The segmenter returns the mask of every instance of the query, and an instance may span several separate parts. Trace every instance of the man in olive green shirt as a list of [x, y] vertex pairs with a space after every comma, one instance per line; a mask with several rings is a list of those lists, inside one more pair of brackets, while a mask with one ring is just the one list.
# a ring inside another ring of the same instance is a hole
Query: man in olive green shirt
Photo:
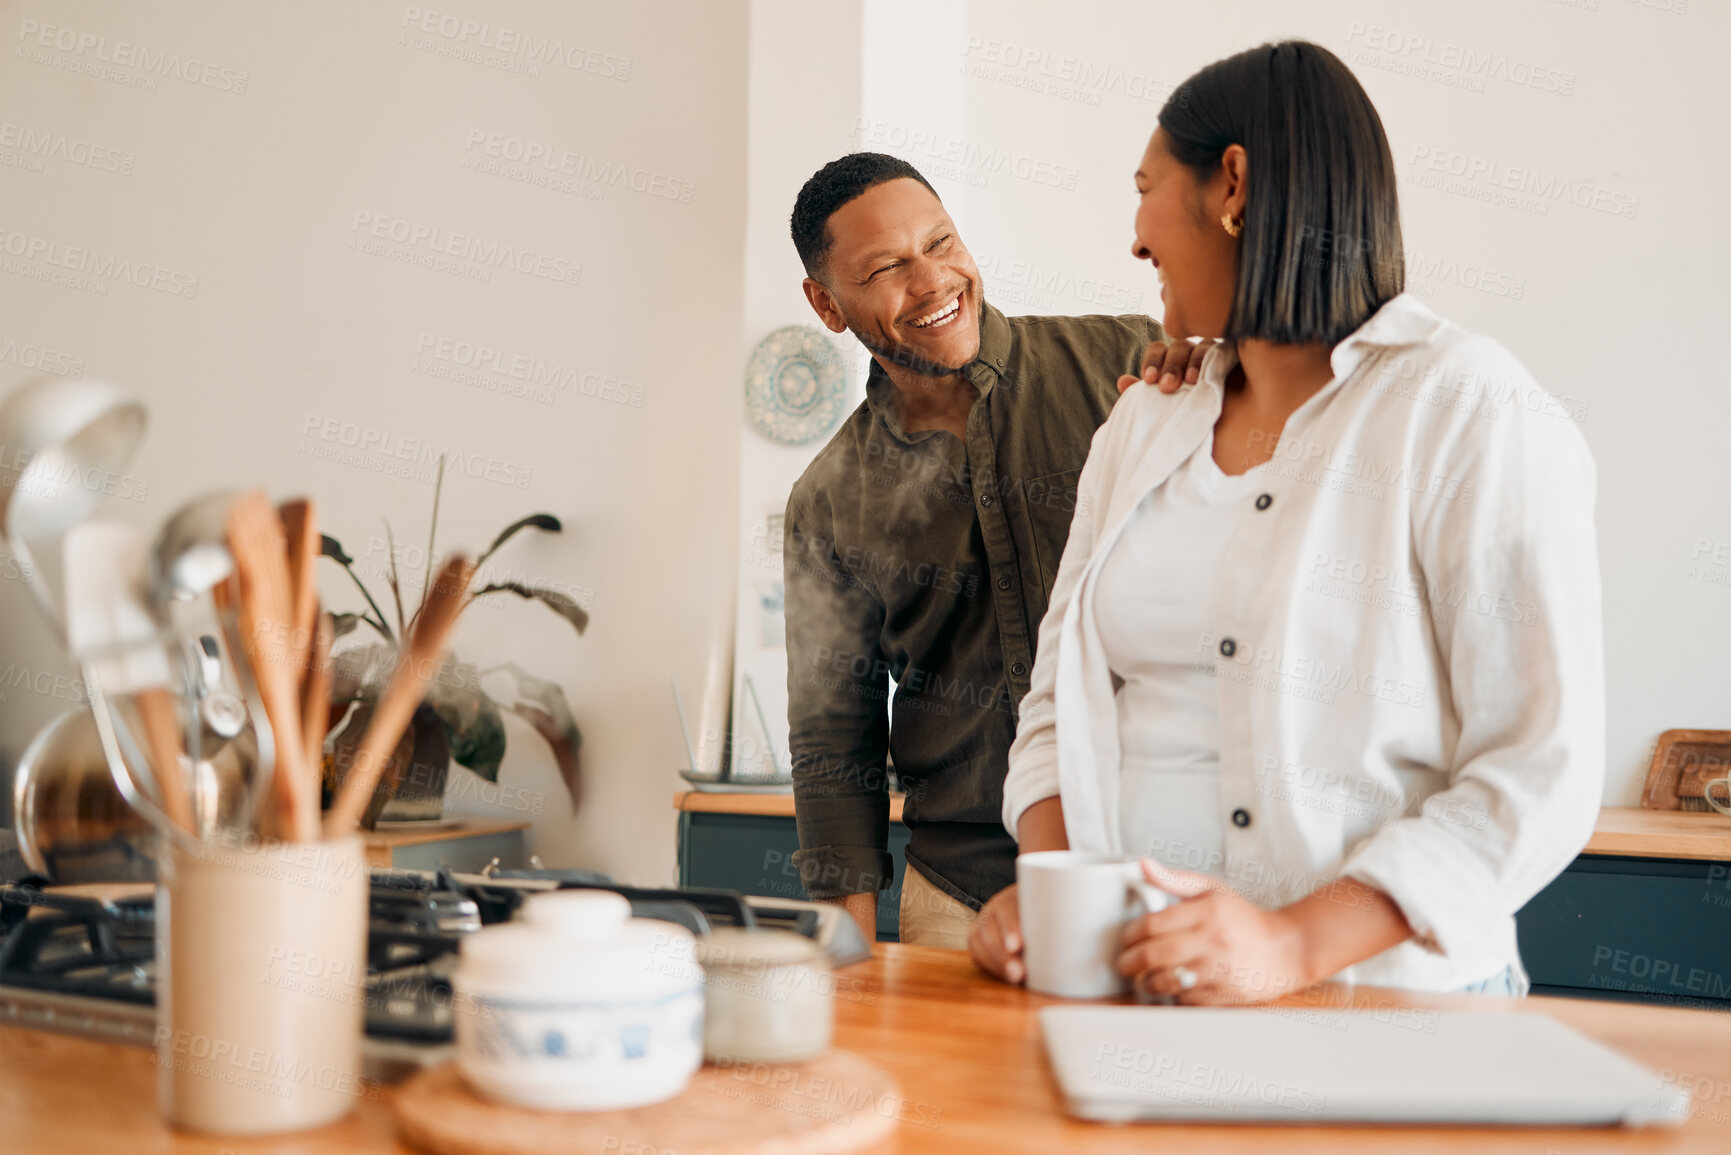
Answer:
[[1015, 841], [1000, 823], [1001, 795], [1019, 702], [1028, 690], [1037, 634], [1068, 534], [1079, 476], [1093, 436], [1122, 389], [1140, 374], [1176, 389], [1184, 358], [1164, 364], [1161, 326], [1148, 317], [1007, 317], [984, 302], [980, 273], [937, 196], [913, 166], [883, 154], [859, 153], [831, 162], [806, 184], [795, 205], [791, 230], [808, 274], [803, 289], [831, 331], [851, 330], [873, 355], [865, 400], [797, 481], [787, 506], [784, 544], [790, 737], [800, 849], [793, 857], [811, 897], [843, 901], [872, 939], [878, 891], [891, 885], [886, 762], [906, 790], [903, 818], [910, 832], [902, 907], [902, 939], [963, 949], [968, 923], [987, 899], [1014, 880]]

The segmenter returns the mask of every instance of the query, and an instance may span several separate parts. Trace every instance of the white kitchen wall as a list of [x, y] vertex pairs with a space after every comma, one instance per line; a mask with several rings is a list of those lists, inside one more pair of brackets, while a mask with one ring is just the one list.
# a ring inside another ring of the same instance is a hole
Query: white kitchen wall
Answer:
[[[593, 624], [581, 639], [542, 607], [508, 597], [472, 607], [454, 635], [458, 653], [485, 666], [508, 660], [562, 685], [584, 733], [585, 798], [574, 816], [545, 747], [513, 717], [500, 792], [457, 770], [452, 807], [535, 821], [530, 846], [550, 863], [597, 867], [649, 885], [672, 881], [679, 739], [667, 686], [678, 675], [701, 722], [724, 718], [738, 483], [748, 21], [745, 1], [624, 5], [601, 2], [278, 4], [0, 3], [0, 390], [28, 377], [43, 348], [58, 354], [49, 368], [126, 383], [150, 405], [149, 439], [132, 468], [144, 499], [108, 502], [107, 515], [153, 525], [189, 495], [228, 484], [310, 495], [385, 600], [383, 519], [390, 519], [409, 574], [424, 564], [434, 459], [447, 448], [457, 462], [444, 483], [439, 548], [482, 547], [511, 519], [541, 509], [565, 519], [562, 538], [522, 536], [498, 557], [495, 573], [560, 588], [589, 606]], [[64, 668], [16, 580], [0, 584], [0, 771], [67, 701], [37, 672]], [[330, 606], [360, 608], [353, 586], [328, 562], [322, 589]], [[109, 259], [166, 270], [161, 281], [100, 272]]]

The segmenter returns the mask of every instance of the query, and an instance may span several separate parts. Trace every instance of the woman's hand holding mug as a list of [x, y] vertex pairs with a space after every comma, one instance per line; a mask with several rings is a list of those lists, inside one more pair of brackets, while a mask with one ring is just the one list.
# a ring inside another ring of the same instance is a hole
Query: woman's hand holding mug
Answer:
[[1026, 970], [1023, 959], [1017, 885], [1011, 884], [988, 900], [969, 930], [968, 949], [975, 964], [987, 974], [1014, 985], [1019, 985], [1025, 980]]
[[1279, 998], [1309, 986], [1303, 930], [1282, 910], [1265, 910], [1208, 875], [1163, 867], [1144, 859], [1142, 866], [1148, 881], [1183, 900], [1159, 911], [1143, 915], [1127, 924], [1115, 970], [1130, 979], [1136, 991], [1175, 998], [1180, 1003], [1193, 1005], [1262, 1003]]
[[1176, 900], [1145, 881], [1142, 866], [1134, 860], [1098, 857], [1060, 849], [1022, 854], [1017, 861], [1017, 882], [989, 900], [969, 932], [969, 952], [978, 966], [987, 973], [1038, 992], [1076, 998], [1099, 998], [1124, 993], [1128, 984], [1113, 968], [1125, 923], [1136, 915], [1159, 909]]
[[[1208, 875], [1168, 868], [1143, 859], [1137, 869], [1151, 886], [1178, 900], [1162, 909], [1137, 914], [1122, 925], [1120, 944], [1111, 967], [1140, 995], [1152, 995], [1191, 1005], [1228, 1005], [1268, 1002], [1309, 986], [1304, 928], [1284, 911], [1263, 909]], [[1022, 985], [1028, 977], [1019, 886], [1012, 884], [987, 902], [969, 932], [968, 951], [980, 970], [1011, 984]], [[1093, 886], [1113, 887], [1111, 877], [1093, 879]]]

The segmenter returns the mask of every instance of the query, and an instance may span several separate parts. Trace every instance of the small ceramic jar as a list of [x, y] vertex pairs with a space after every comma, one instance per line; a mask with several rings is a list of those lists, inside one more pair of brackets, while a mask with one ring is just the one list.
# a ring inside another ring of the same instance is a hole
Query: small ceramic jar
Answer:
[[719, 928], [697, 942], [697, 958], [707, 972], [704, 1058], [718, 1062], [794, 1062], [818, 1056], [829, 1048], [833, 1029], [833, 976], [826, 957], [812, 941], [790, 931]]
[[705, 995], [702, 970], [694, 963], [692, 934], [669, 922], [631, 918], [629, 901], [607, 890], [563, 890], [530, 897], [516, 920], [480, 930], [464, 938], [454, 979], [457, 1062], [465, 1081], [482, 1096], [528, 1107], [558, 1110], [622, 1109], [662, 1101], [681, 1092], [701, 1063]]

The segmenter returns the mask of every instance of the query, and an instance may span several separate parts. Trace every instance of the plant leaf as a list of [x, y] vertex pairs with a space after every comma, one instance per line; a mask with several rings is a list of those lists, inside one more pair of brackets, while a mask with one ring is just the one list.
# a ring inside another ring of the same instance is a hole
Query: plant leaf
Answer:
[[446, 454], [441, 452], [438, 465], [432, 513], [429, 526], [429, 537], [426, 558], [424, 581], [420, 601], [411, 620], [411, 624], [418, 619], [421, 611], [424, 607], [434, 583], [434, 549], [443, 478], [446, 468]]
[[354, 560], [344, 549], [339, 541], [327, 534], [321, 534], [321, 555], [335, 560], [346, 567], [351, 566]]
[[575, 600], [560, 592], [548, 589], [538, 589], [519, 582], [501, 582], [487, 585], [472, 595], [470, 601], [494, 592], [512, 592], [523, 598], [539, 600], [568, 621], [580, 635], [588, 625], [588, 614]]
[[482, 689], [479, 671], [473, 665], [453, 659], [446, 662], [429, 688], [426, 701], [445, 725], [453, 759], [489, 782], [497, 782], [506, 747], [507, 738], [499, 705]]
[[375, 618], [368, 618], [361, 614], [361, 620], [366, 621], [388, 640], [394, 639], [383, 612], [379, 607], [353, 567], [354, 560], [336, 539], [328, 535], [321, 534], [321, 556], [328, 557], [341, 564], [374, 613]]
[[505, 663], [495, 668], [510, 673], [515, 681], [515, 690], [519, 700], [508, 705], [509, 710], [529, 723], [547, 743], [559, 768], [574, 810], [580, 804], [582, 791], [580, 753], [582, 736], [558, 683], [532, 677], [514, 663]]
[[403, 610], [394, 544], [394, 536], [387, 520], [384, 524], [387, 535], [387, 546], [389, 553], [389, 566], [387, 574], [388, 584], [395, 600], [398, 631], [406, 637], [407, 633], [407, 626]]
[[544, 513], [536, 513], [523, 518], [506, 527], [476, 561], [477, 570], [502, 546], [517, 533], [526, 528], [533, 528], [553, 533], [562, 533], [562, 524], [557, 517]]
[[334, 638], [340, 638], [354, 631], [361, 622], [363, 615], [352, 613], [339, 613], [333, 615]]

